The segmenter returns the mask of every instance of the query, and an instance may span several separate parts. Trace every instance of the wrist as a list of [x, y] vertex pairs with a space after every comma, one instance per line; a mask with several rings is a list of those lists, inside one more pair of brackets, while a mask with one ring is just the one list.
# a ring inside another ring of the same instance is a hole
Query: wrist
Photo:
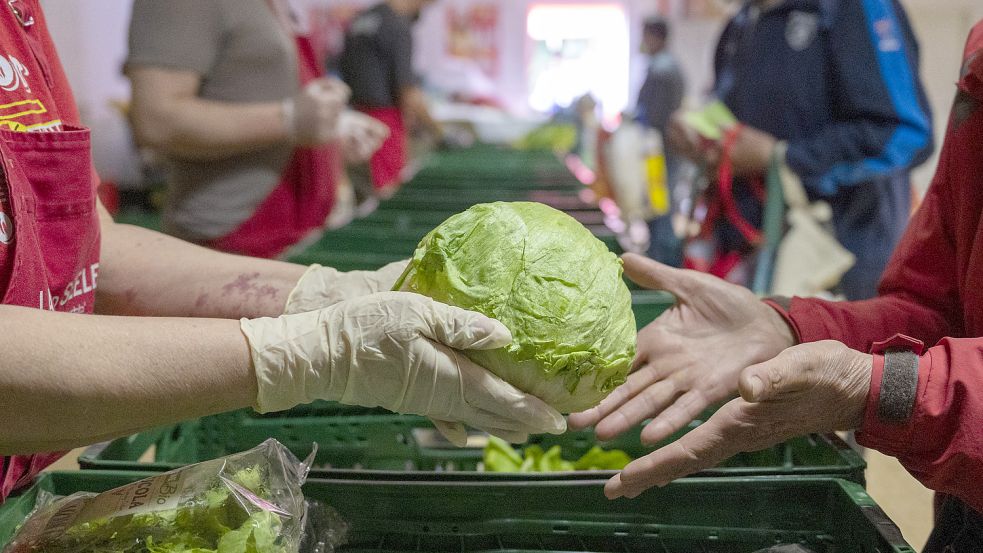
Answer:
[[761, 324], [757, 325], [758, 337], [759, 357], [763, 360], [771, 359], [783, 351], [799, 343], [795, 329], [781, 305], [772, 299], [765, 299], [761, 305], [763, 314]]
[[286, 301], [283, 313], [288, 315], [307, 312], [328, 307], [346, 299], [339, 291], [337, 285], [341, 273], [335, 269], [315, 264], [308, 267], [296, 282]]
[[293, 98], [286, 98], [278, 105], [279, 119], [281, 127], [280, 131], [287, 140], [296, 141], [297, 134], [296, 123], [296, 106]]
[[853, 350], [847, 350], [849, 371], [849, 377], [844, 381], [846, 386], [844, 397], [848, 400], [843, 410], [843, 417], [835, 430], [853, 430], [861, 427], [864, 419], [870, 392], [874, 361], [874, 356]]

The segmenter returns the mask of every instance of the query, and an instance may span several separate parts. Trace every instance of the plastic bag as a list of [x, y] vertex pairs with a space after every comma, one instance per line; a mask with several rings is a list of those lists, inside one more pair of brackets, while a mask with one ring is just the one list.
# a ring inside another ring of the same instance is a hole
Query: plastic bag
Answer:
[[295, 553], [298, 549], [305, 523], [306, 505], [301, 491], [313, 454], [302, 464], [280, 443], [271, 439], [249, 451], [193, 465], [152, 477], [100, 494], [78, 493], [41, 507], [22, 525], [4, 553], [222, 553]]

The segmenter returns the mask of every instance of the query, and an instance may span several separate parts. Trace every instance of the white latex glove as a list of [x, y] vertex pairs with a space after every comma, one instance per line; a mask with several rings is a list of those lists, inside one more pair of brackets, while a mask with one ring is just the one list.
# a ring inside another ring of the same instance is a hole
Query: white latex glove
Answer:
[[322, 78], [310, 82], [294, 97], [284, 100], [282, 107], [285, 125], [293, 141], [299, 144], [311, 146], [323, 144], [337, 138], [339, 134], [339, 119], [345, 108], [351, 91], [341, 80]]
[[389, 128], [381, 122], [365, 114], [351, 110], [347, 110], [340, 115], [338, 128], [344, 154], [347, 162], [354, 164], [363, 163], [369, 160], [390, 134]]
[[293, 314], [319, 310], [343, 301], [382, 292], [391, 291], [408, 264], [408, 259], [389, 264], [375, 271], [357, 271], [343, 272], [316, 264], [310, 266], [290, 293], [283, 314]]
[[[425, 296], [403, 292], [386, 292], [345, 301], [322, 310], [272, 318], [241, 320], [241, 328], [248, 341], [258, 384], [257, 411], [264, 412], [278, 411], [319, 399], [369, 407], [382, 407], [395, 412], [426, 416], [438, 420], [465, 424], [513, 441], [533, 433], [561, 433], [567, 428], [563, 416], [540, 400], [520, 391], [469, 360], [458, 350], [499, 348], [511, 343], [511, 334], [501, 323], [482, 315], [433, 301]], [[448, 436], [457, 445], [465, 445], [456, 434]]]

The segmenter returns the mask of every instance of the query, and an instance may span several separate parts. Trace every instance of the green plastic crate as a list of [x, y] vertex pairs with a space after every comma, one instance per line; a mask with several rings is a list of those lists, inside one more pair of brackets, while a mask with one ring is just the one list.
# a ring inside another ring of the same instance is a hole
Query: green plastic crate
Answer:
[[[314, 243], [307, 247], [303, 252], [313, 255], [318, 252], [360, 252], [401, 254], [407, 257], [411, 256], [422, 239], [433, 227], [413, 226], [398, 232], [391, 226], [376, 226], [354, 223], [350, 226], [326, 232]], [[616, 253], [621, 253], [621, 247], [613, 233], [606, 229], [599, 229], [595, 236]]]
[[[835, 479], [783, 478], [749, 480], [737, 478], [693, 479], [680, 480], [631, 500], [607, 501], [603, 495], [603, 481], [465, 483], [461, 482], [378, 482], [310, 479], [304, 486], [305, 497], [329, 503], [349, 524], [348, 544], [340, 549], [341, 553], [468, 552], [723, 553], [749, 553], [779, 544], [800, 544], [818, 553], [914, 553], [897, 527], [858, 484]], [[30, 512], [40, 489], [63, 496], [80, 491], [101, 492], [136, 481], [147, 473], [87, 471], [44, 473], [31, 489], [0, 506], [0, 548]]]
[[[599, 472], [611, 476], [612, 471], [523, 474], [482, 472], [483, 448], [486, 438], [479, 434], [471, 435], [468, 448], [456, 448], [444, 440], [427, 419], [325, 403], [317, 403], [280, 414], [257, 415], [249, 411], [238, 411], [147, 432], [90, 447], [79, 458], [80, 466], [87, 469], [138, 470], [162, 471], [248, 449], [271, 437], [278, 440], [302, 458], [309, 452], [314, 441], [319, 444], [313, 475], [387, 479], [432, 479], [436, 477], [465, 480], [492, 480], [511, 479], [536, 480], [596, 478]], [[716, 476], [739, 476], [816, 475], [840, 477], [863, 484], [865, 464], [862, 458], [839, 438], [832, 434], [801, 437], [760, 452], [743, 453], [702, 474]], [[641, 444], [639, 427], [607, 443], [599, 444], [591, 431], [569, 432], [561, 436], [543, 435], [532, 436], [529, 442], [547, 449], [558, 444], [569, 461], [578, 458], [596, 445], [625, 451], [635, 459], [654, 450]], [[661, 446], [676, 439], [700, 423], [695, 420], [690, 426], [667, 439]], [[139, 461], [152, 447], [155, 451], [152, 463]]]
[[[462, 209], [451, 209], [437, 210], [433, 206], [422, 208], [408, 208], [394, 204], [389, 201], [381, 203], [378, 209], [370, 216], [373, 221], [386, 221], [396, 225], [407, 226], [419, 225], [434, 228], [443, 222], [449, 217], [464, 210]], [[595, 210], [571, 212], [567, 213], [586, 226], [604, 225], [605, 215], [599, 210]]]

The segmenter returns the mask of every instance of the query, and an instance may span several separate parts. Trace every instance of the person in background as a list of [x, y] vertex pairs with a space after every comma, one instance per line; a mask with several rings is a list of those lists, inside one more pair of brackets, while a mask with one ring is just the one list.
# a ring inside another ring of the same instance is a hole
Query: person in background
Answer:
[[709, 420], [679, 440], [629, 464], [606, 488], [607, 497], [635, 497], [649, 488], [714, 465], [738, 453], [759, 450], [807, 433], [857, 429], [857, 442], [897, 458], [922, 484], [938, 492], [935, 529], [923, 553], [975, 553], [983, 550], [983, 352], [983, 186], [983, 20], [970, 34], [935, 178], [885, 271], [876, 299], [841, 303], [807, 298], [773, 298], [762, 302], [746, 289], [705, 274], [671, 268], [637, 256], [625, 256], [625, 273], [644, 287], [668, 290], [677, 296], [676, 305], [640, 332], [633, 374], [594, 410], [570, 416], [570, 428], [596, 427], [598, 439], [607, 440], [650, 418], [640, 437], [646, 443], [656, 443], [684, 427], [710, 405], [726, 402]]
[[[418, 85], [413, 69], [413, 24], [420, 18], [422, 10], [434, 0], [386, 0], [357, 15], [346, 32], [344, 48], [337, 65], [344, 82], [351, 88], [351, 103], [357, 109], [385, 124], [389, 130], [389, 136], [370, 161], [368, 175], [362, 175], [363, 179], [370, 178], [375, 195], [380, 198], [390, 198], [402, 183], [402, 174], [407, 162], [407, 131], [417, 127], [425, 128], [437, 136], [442, 136], [441, 127], [430, 114], [424, 93]], [[356, 191], [367, 183], [355, 182]]]
[[[841, 290], [849, 300], [874, 297], [878, 280], [907, 223], [911, 206], [910, 170], [928, 159], [933, 147], [931, 115], [919, 77], [918, 44], [898, 0], [747, 0], [727, 25], [716, 49], [714, 95], [725, 103], [744, 126], [733, 141], [731, 157], [736, 178], [733, 189], [740, 212], [752, 226], [761, 227], [762, 204], [752, 182], [767, 171], [774, 152], [802, 182], [812, 200], [823, 199], [832, 206], [835, 237], [858, 258], [855, 266], [842, 278]], [[720, 149], [703, 150], [680, 118], [674, 118], [669, 137], [679, 152], [712, 165], [721, 157]], [[747, 232], [721, 219], [715, 235], [723, 251], [746, 255], [751, 249]]]
[[337, 183], [344, 178], [344, 161], [360, 162], [370, 156], [385, 137], [386, 129], [371, 118], [346, 110], [347, 88], [339, 80], [323, 78], [321, 63], [288, 6], [281, 0], [137, 0], [133, 6], [126, 71], [132, 83], [131, 121], [138, 142], [167, 156], [169, 193], [163, 216], [164, 230], [177, 237], [223, 251], [261, 257], [275, 257], [324, 226], [332, 208]]
[[[653, 17], [644, 21], [641, 50], [649, 59], [646, 77], [639, 92], [635, 113], [636, 121], [659, 132], [662, 138], [666, 164], [666, 181], [671, 197], [679, 161], [665, 141], [670, 118], [681, 107], [685, 92], [685, 79], [679, 63], [667, 47], [670, 30], [668, 21], [661, 17]], [[682, 245], [673, 228], [673, 210], [671, 201], [668, 213], [658, 215], [649, 221], [651, 243], [648, 253], [649, 257], [673, 266], [682, 266]]]
[[[564, 431], [564, 418], [537, 398], [523, 393], [468, 360], [460, 350], [499, 348], [511, 343], [511, 334], [500, 322], [414, 294], [389, 291], [406, 263], [395, 263], [377, 271], [344, 273], [316, 265], [311, 267], [216, 252], [145, 229], [115, 223], [96, 197], [98, 178], [92, 165], [89, 131], [81, 126], [78, 110], [50, 36], [39, 0], [18, 0], [0, 6], [0, 51], [22, 61], [15, 81], [0, 90], [1, 103], [38, 107], [10, 115], [0, 132], [0, 153], [4, 159], [0, 198], [0, 419], [0, 501], [29, 482], [64, 450], [179, 421], [250, 406], [266, 413], [319, 399], [430, 416], [455, 444], [467, 443], [463, 422], [519, 443], [533, 433]], [[243, 1], [228, 4], [245, 18]], [[180, 4], [187, 8], [204, 2]]]

